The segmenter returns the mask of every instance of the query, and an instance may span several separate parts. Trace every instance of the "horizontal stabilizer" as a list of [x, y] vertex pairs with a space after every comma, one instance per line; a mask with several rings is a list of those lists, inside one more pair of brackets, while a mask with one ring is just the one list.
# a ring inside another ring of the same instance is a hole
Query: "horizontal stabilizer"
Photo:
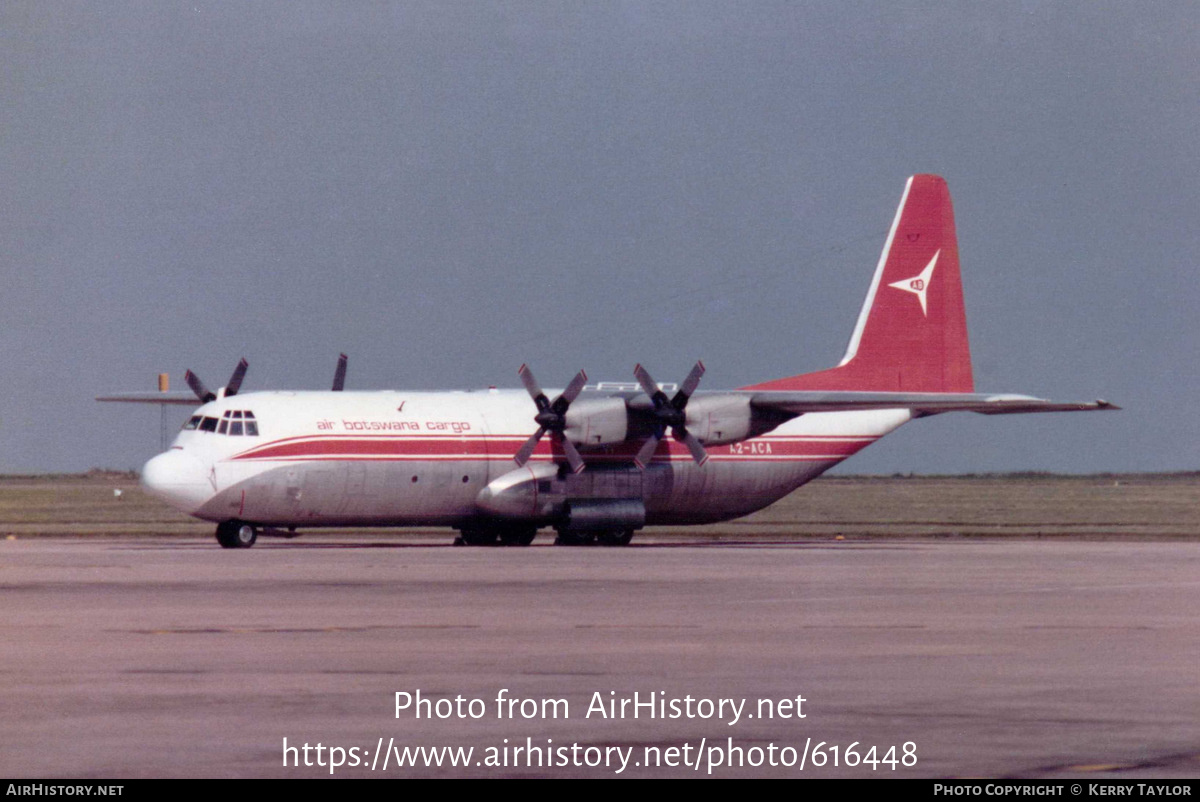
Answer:
[[159, 404], [181, 405], [196, 407], [201, 403], [193, 392], [169, 391], [167, 392], [143, 393], [119, 393], [103, 396], [97, 396], [94, 400], [102, 402], [113, 402]]

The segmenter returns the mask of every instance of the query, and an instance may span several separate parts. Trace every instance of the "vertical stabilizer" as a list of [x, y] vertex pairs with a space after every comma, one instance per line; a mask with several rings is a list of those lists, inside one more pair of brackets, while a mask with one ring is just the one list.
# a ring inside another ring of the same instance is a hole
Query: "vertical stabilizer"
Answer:
[[771, 390], [820, 390], [973, 393], [973, 381], [952, 204], [945, 179], [934, 175], [914, 175], [907, 184], [846, 353], [839, 367], [754, 385], [746, 389]]

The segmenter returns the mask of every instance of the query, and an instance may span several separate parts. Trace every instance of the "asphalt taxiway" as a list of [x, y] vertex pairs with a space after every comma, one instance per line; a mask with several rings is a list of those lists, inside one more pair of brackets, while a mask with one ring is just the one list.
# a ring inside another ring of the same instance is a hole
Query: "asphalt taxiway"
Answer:
[[[10, 540], [0, 542], [0, 775], [57, 777], [328, 776], [329, 753], [294, 753], [301, 765], [284, 767], [284, 745], [344, 749], [336, 776], [669, 776], [707, 774], [714, 758], [742, 759], [742, 765], [713, 767], [713, 776], [1069, 776], [1090, 777], [1195, 776], [1199, 771], [1200, 543], [835, 541], [705, 546], [646, 540], [627, 548], [456, 548], [410, 539], [316, 537], [226, 552], [207, 539]], [[692, 699], [694, 716], [619, 718], [586, 715], [594, 700], [630, 698]], [[397, 767], [388, 746], [473, 748], [467, 767]], [[435, 700], [481, 700], [483, 716], [395, 713], [397, 691]], [[502, 688], [511, 699], [566, 700], [565, 717], [498, 716], [495, 700]], [[746, 700], [740, 720], [699, 715], [702, 700]], [[758, 700], [793, 700], [802, 696], [804, 717], [759, 714]], [[632, 750], [626, 767], [574, 765], [610, 747]], [[911, 742], [916, 765], [863, 764], [867, 749], [901, 758]], [[805, 753], [805, 767], [768, 764], [769, 746], [779, 762]], [[549, 748], [576, 746], [564, 766]], [[516, 746], [540, 748], [541, 767]], [[487, 754], [510, 765], [486, 766]]]

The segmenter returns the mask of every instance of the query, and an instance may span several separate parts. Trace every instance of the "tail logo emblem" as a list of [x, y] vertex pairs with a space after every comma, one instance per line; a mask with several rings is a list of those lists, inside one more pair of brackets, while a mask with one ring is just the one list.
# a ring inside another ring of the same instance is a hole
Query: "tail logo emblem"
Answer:
[[889, 286], [916, 295], [920, 303], [923, 313], [927, 318], [927, 303], [926, 292], [936, 266], [940, 253], [939, 249], [930, 261], [919, 275], [889, 284]]

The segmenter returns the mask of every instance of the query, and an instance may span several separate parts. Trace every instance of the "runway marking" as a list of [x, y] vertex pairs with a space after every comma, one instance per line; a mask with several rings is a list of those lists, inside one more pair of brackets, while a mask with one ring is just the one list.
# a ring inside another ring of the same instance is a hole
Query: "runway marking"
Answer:
[[1043, 587], [1030, 589], [1024, 592], [1033, 593], [1060, 592], [1064, 590], [1073, 591], [1098, 591], [1158, 589], [1178, 587], [1195, 587], [1200, 586], [1200, 581], [1168, 581], [1153, 583], [1133, 583], [1102, 585], [1076, 585]]
[[1176, 753], [1146, 760], [1139, 762], [1119, 763], [1078, 764], [1072, 765], [1039, 767], [1030, 772], [1026, 772], [1010, 776], [1015, 779], [1060, 772], [1085, 772], [1089, 773], [1106, 772], [1121, 772], [1154, 769], [1169, 769], [1183, 762], [1200, 760], [1200, 754], [1190, 753]]
[[1095, 625], [1079, 624], [1075, 625], [1069, 624], [1059, 625], [1037, 624], [1032, 624], [1021, 627], [1028, 630], [1122, 630], [1135, 630], [1158, 631], [1158, 627], [1142, 625]]
[[573, 628], [582, 629], [691, 629], [700, 629], [700, 625], [678, 624], [646, 625], [625, 624], [578, 624]]
[[809, 624], [799, 625], [799, 629], [821, 629], [844, 630], [854, 629], [857, 630], [924, 630], [928, 628], [926, 625], [891, 625], [887, 624], [867, 625], [845, 624], [833, 625]]
[[326, 633], [358, 633], [389, 630], [434, 629], [480, 629], [482, 625], [458, 624], [415, 624], [411, 625], [381, 625], [356, 627], [334, 626], [311, 628], [241, 627], [231, 627], [223, 628], [215, 627], [164, 629], [105, 630], [109, 632], [125, 632], [133, 634], [163, 635], [184, 634], [303, 634]]

